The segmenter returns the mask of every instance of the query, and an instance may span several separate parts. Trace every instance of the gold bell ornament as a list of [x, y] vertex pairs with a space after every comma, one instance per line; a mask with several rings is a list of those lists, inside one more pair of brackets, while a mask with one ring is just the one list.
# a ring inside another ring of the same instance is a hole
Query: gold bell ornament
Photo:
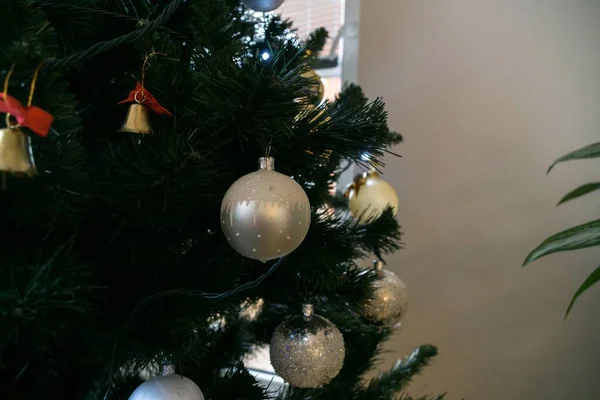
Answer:
[[10, 114], [6, 114], [6, 128], [0, 129], [0, 171], [13, 173], [18, 175], [31, 176], [37, 175], [37, 172], [34, 161], [29, 137], [21, 130], [19, 124], [11, 124], [10, 119]]
[[376, 170], [372, 169], [371, 171], [356, 175], [353, 181], [348, 187], [344, 194], [348, 199], [350, 211], [359, 222], [364, 223], [368, 222], [380, 216], [385, 209], [390, 205], [393, 209], [394, 216], [396, 214], [399, 202], [398, 197], [394, 189], [389, 183], [382, 179], [380, 175]]
[[160, 104], [148, 90], [144, 88], [141, 82], [138, 82], [135, 89], [131, 91], [128, 98], [117, 104], [132, 103], [129, 107], [125, 120], [118, 132], [145, 134], [152, 134], [152, 128], [150, 122], [150, 113], [151, 111], [160, 115], [164, 115], [171, 116], [172, 114]]
[[5, 113], [6, 128], [0, 129], [0, 171], [25, 176], [33, 176], [37, 174], [32, 152], [29, 136], [20, 129], [24, 126], [39, 136], [46, 137], [54, 119], [52, 115], [40, 108], [32, 106], [32, 101], [38, 74], [41, 67], [41, 63], [36, 70], [31, 85], [27, 106], [23, 106], [17, 99], [7, 94], [9, 81], [13, 68], [9, 69], [4, 85], [4, 90], [0, 95], [0, 113]]
[[152, 129], [150, 121], [150, 113], [153, 112], [157, 114], [170, 116], [172, 115], [168, 110], [161, 106], [157, 99], [146, 89], [144, 84], [145, 78], [145, 73], [149, 58], [158, 55], [166, 55], [162, 53], [153, 52], [146, 56], [144, 62], [142, 69], [142, 80], [136, 84], [135, 90], [130, 91], [128, 98], [117, 104], [132, 103], [129, 108], [124, 122], [118, 132], [144, 134], [152, 134]]
[[118, 132], [148, 134], [153, 131], [150, 124], [150, 111], [148, 107], [138, 102], [130, 105], [126, 115], [125, 120]]

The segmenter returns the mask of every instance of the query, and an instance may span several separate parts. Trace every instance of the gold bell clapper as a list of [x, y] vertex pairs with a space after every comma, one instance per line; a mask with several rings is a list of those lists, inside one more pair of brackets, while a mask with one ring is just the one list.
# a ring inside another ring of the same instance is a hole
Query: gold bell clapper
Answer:
[[22, 131], [18, 125], [10, 124], [10, 114], [6, 114], [7, 127], [0, 130], [0, 171], [4, 172], [8, 172], [19, 175], [23, 175], [31, 177], [37, 175], [37, 172], [34, 161], [29, 136]]
[[143, 104], [135, 103], [130, 105], [126, 116], [123, 124], [118, 132], [131, 133], [148, 134], [152, 133], [152, 130], [150, 122], [150, 109]]

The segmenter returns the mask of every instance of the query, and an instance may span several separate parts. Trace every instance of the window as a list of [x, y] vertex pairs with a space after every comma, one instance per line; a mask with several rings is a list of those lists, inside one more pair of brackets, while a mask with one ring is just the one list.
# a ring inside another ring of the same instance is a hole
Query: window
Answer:
[[273, 12], [281, 15], [285, 18], [291, 20], [301, 39], [305, 38], [312, 32], [318, 28], [323, 27], [329, 32], [330, 37], [320, 56], [329, 58], [332, 48], [334, 51], [333, 56], [338, 56], [340, 48], [334, 49], [334, 40], [338, 34], [343, 23], [343, 18], [344, 0], [285, 0], [281, 6]]
[[341, 72], [341, 63], [343, 48], [339, 35], [343, 25], [344, 20], [345, 0], [285, 0], [282, 5], [272, 13], [281, 14], [284, 19], [290, 19], [293, 23], [294, 28], [297, 29], [299, 37], [303, 39], [320, 26], [326, 28], [330, 36], [320, 56], [320, 61], [317, 65], [317, 72], [321, 77], [324, 83], [326, 99], [334, 99], [341, 89], [342, 85]]

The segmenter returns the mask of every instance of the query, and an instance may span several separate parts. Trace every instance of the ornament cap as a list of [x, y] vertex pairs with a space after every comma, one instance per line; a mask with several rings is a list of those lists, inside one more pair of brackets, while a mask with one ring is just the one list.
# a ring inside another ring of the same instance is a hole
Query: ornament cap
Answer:
[[374, 168], [371, 168], [368, 172], [364, 172], [363, 175], [365, 178], [370, 177], [377, 178], [381, 176], [379, 172]]
[[259, 169], [261, 170], [274, 171], [275, 169], [275, 161], [273, 157], [260, 157], [259, 160]]
[[314, 314], [314, 308], [313, 304], [303, 304], [302, 307], [302, 312], [305, 318], [312, 318], [312, 317]]
[[376, 272], [379, 277], [383, 276], [384, 272], [384, 262], [380, 260], [374, 260], [373, 263], [373, 268]]
[[374, 270], [379, 271], [381, 271], [383, 269], [384, 265], [383, 261], [379, 260], [374, 260], [373, 262], [373, 266]]

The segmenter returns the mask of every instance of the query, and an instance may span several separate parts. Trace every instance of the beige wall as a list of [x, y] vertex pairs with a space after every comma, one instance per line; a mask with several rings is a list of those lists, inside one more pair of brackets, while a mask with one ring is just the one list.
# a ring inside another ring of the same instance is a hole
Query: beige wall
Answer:
[[382, 368], [391, 366], [392, 359], [423, 343], [438, 344], [441, 355], [411, 387], [413, 394], [448, 390], [450, 400], [466, 397], [472, 400], [541, 399], [600, 399], [600, 321], [597, 310], [600, 305], [600, 286], [583, 296], [566, 322], [562, 318], [573, 291], [598, 264], [600, 252], [593, 250], [551, 256], [526, 268], [519, 267], [527, 252], [549, 234], [598, 216], [599, 194], [556, 208], [559, 197], [578, 184], [600, 179], [598, 161], [583, 161], [558, 167], [549, 177], [544, 174], [549, 163], [561, 154], [600, 139], [600, 0], [362, 0], [359, 81], [369, 96], [383, 96], [388, 106], [391, 127], [405, 134], [405, 143], [398, 148], [404, 159], [389, 159], [385, 177], [397, 188], [401, 201], [399, 218], [405, 230], [407, 249], [388, 259], [390, 266], [407, 282], [412, 303], [403, 328], [386, 347], [395, 353], [386, 355]]

